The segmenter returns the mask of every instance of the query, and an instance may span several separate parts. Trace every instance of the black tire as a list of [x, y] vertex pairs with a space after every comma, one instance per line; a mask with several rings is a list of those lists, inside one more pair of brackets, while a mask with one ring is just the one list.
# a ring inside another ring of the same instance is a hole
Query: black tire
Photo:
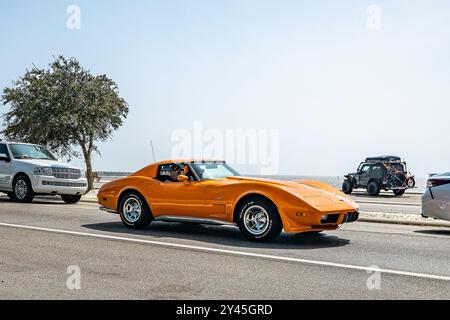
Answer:
[[404, 194], [406, 190], [407, 189], [397, 189], [393, 190], [393, 191], [396, 196], [400, 196], [404, 195]]
[[367, 187], [367, 191], [369, 195], [370, 196], [378, 196], [380, 192], [381, 188], [381, 187], [378, 182], [373, 181], [369, 183]]
[[[154, 219], [150, 209], [147, 203], [141, 194], [138, 193], [138, 192], [132, 191], [127, 192], [121, 197], [118, 210], [122, 221], [125, 226], [131, 229], [143, 229], [147, 228]], [[134, 206], [139, 206], [140, 212], [136, 212], [126, 213]], [[131, 219], [130, 215], [135, 215], [135, 219]]]
[[29, 178], [25, 175], [19, 175], [14, 178], [13, 183], [13, 191], [11, 194], [13, 200], [18, 202], [25, 203], [29, 203], [33, 201], [35, 195], [34, 194]]
[[[277, 209], [275, 205], [268, 200], [262, 197], [253, 197], [246, 200], [237, 207], [238, 216], [237, 221], [241, 233], [249, 240], [257, 242], [268, 242], [278, 237], [283, 229], [282, 222]], [[257, 230], [256, 222], [253, 226], [250, 226], [251, 222], [250, 215], [257, 216], [253, 218], [263, 222], [264, 220], [262, 230]]]
[[353, 185], [349, 180], [345, 180], [343, 183], [342, 187], [342, 191], [346, 194], [348, 195], [352, 193], [353, 191]]
[[78, 203], [81, 199], [81, 195], [61, 195], [62, 200], [66, 203], [69, 204], [74, 204]]

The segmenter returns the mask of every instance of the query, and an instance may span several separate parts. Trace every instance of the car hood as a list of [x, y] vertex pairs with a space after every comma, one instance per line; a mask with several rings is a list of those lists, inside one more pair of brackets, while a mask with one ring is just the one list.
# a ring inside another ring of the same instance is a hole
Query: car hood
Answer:
[[47, 167], [64, 168], [77, 169], [81, 170], [80, 168], [64, 162], [62, 162], [55, 160], [32, 159], [15, 159], [14, 161], [17, 163], [30, 165], [42, 167]]
[[236, 177], [229, 177], [228, 179], [252, 182], [257, 182], [271, 185], [282, 189], [294, 195], [311, 206], [321, 211], [348, 210], [359, 210], [359, 206], [350, 198], [337, 189], [327, 184], [319, 182], [302, 180], [294, 181], [287, 181], [272, 179], [249, 177], [244, 177], [238, 176]]

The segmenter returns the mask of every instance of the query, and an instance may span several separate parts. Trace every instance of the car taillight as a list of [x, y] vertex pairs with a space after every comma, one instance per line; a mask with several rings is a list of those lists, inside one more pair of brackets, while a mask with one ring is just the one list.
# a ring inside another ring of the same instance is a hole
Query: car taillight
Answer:
[[450, 180], [440, 179], [429, 179], [427, 182], [427, 186], [431, 188], [433, 187], [442, 186], [440, 185], [450, 184]]

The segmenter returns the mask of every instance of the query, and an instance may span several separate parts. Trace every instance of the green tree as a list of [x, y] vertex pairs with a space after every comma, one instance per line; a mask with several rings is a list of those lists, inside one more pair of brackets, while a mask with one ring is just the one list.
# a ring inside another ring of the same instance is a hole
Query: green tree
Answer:
[[75, 58], [67, 59], [60, 55], [50, 64], [48, 69], [39, 69], [34, 66], [9, 87], [3, 90], [2, 99], [3, 105], [11, 107], [3, 116], [5, 127], [1, 133], [9, 139], [44, 145], [61, 156], [66, 157], [80, 157], [79, 152], [75, 152], [77, 145], [80, 149], [85, 161], [88, 180], [88, 189], [93, 190], [92, 159], [92, 152], [99, 152], [97, 145], [98, 141], [105, 141], [109, 139], [114, 131], [121, 126], [128, 113], [128, 106], [124, 99], [120, 97], [116, 83], [104, 75], [92, 75], [89, 70], [84, 69]]

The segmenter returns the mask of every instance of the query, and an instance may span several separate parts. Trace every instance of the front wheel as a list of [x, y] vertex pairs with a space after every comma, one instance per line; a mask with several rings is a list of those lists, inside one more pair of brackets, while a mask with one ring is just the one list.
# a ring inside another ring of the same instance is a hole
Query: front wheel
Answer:
[[66, 203], [69, 204], [73, 204], [78, 203], [81, 199], [81, 195], [61, 195], [62, 200]]
[[122, 198], [119, 204], [119, 211], [121, 219], [125, 226], [131, 229], [144, 229], [148, 227], [153, 220], [153, 216], [143, 196], [136, 192], [127, 192]]
[[13, 191], [11, 194], [13, 200], [18, 202], [25, 203], [31, 203], [34, 198], [34, 193], [32, 189], [31, 183], [28, 177], [24, 175], [19, 175], [14, 179], [13, 184]]
[[248, 240], [259, 242], [266, 242], [274, 239], [278, 237], [282, 230], [282, 222], [277, 209], [271, 202], [263, 198], [256, 197], [247, 200], [239, 207], [238, 225], [241, 232]]
[[353, 185], [349, 180], [345, 180], [343, 183], [342, 187], [342, 191], [346, 194], [348, 195], [352, 193], [353, 191]]

